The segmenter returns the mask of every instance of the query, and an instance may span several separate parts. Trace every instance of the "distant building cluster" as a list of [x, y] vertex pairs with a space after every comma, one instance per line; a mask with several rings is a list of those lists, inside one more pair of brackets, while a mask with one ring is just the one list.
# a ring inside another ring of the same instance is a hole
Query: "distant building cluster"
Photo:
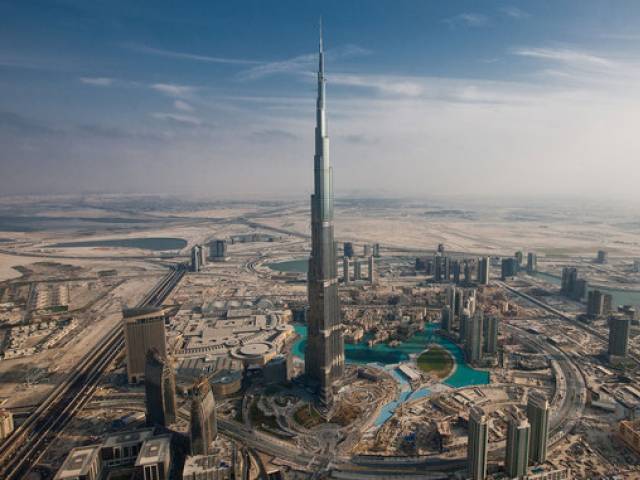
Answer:
[[70, 301], [69, 288], [66, 283], [60, 283], [58, 284], [34, 284], [31, 290], [28, 302], [31, 309], [37, 312], [48, 311], [52, 311], [56, 312], [67, 311]]
[[33, 355], [41, 351], [55, 347], [68, 335], [78, 327], [78, 321], [75, 317], [65, 316], [43, 317], [49, 319], [27, 324], [14, 326], [6, 330], [6, 335], [4, 344], [2, 350], [1, 358], [6, 360]]
[[463, 346], [468, 361], [475, 365], [481, 365], [488, 361], [493, 363], [498, 352], [498, 338], [500, 318], [496, 313], [485, 314], [481, 309], [477, 308], [477, 293], [475, 289], [469, 288], [464, 289], [454, 286], [449, 286], [446, 291], [446, 302], [441, 311], [441, 329], [449, 335], [452, 336], [457, 324], [458, 334], [458, 342]]
[[[376, 283], [376, 267], [375, 258], [372, 254], [364, 258], [350, 257], [345, 255], [342, 260], [342, 274], [343, 284], [349, 285], [353, 282], [357, 282], [365, 281], [372, 285]], [[366, 264], [366, 270], [362, 269]]]

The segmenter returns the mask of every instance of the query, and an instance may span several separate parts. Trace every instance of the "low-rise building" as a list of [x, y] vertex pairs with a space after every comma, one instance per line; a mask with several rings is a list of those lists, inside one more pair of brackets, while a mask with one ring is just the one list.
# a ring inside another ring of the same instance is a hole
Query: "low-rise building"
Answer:
[[171, 439], [171, 435], [161, 435], [145, 440], [141, 447], [140, 451], [135, 462], [135, 469], [137, 478], [144, 480], [168, 480], [171, 463], [171, 450], [170, 445]]
[[54, 480], [100, 480], [102, 473], [102, 466], [100, 454], [101, 450], [101, 445], [88, 446], [75, 448], [70, 451], [61, 467], [55, 475]]

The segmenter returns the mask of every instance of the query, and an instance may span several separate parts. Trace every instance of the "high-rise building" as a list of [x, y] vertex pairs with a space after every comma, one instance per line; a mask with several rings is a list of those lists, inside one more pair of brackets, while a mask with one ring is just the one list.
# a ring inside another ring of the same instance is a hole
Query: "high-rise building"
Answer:
[[487, 474], [489, 420], [482, 409], [474, 406], [471, 410], [469, 416], [469, 425], [467, 455], [467, 464], [468, 478], [471, 480], [484, 480]]
[[608, 256], [607, 251], [603, 250], [598, 250], [596, 259], [596, 263], [602, 264], [606, 264], [608, 260]]
[[368, 277], [369, 283], [373, 284], [376, 283], [375, 261], [374, 257], [369, 255], [368, 260]]
[[324, 405], [331, 403], [332, 387], [335, 381], [342, 377], [344, 370], [344, 341], [340, 315], [336, 262], [336, 246], [334, 240], [334, 212], [333, 173], [329, 157], [329, 141], [325, 108], [325, 85], [322, 35], [320, 33], [315, 140], [314, 171], [314, 192], [311, 198], [312, 251], [309, 262], [308, 281], [308, 293], [309, 305], [307, 346], [305, 354], [305, 373], [312, 382], [318, 385], [320, 402]]
[[452, 266], [451, 266], [453, 278], [453, 282], [456, 284], [460, 284], [461, 280], [461, 265], [460, 261], [455, 260], [457, 261], [452, 262]]
[[514, 257], [516, 260], [518, 267], [522, 266], [524, 258], [523, 252], [521, 251], [517, 251], [516, 253], [515, 251]]
[[631, 320], [628, 317], [614, 316], [609, 317], [609, 328], [608, 351], [609, 356], [616, 357], [626, 357], [628, 352], [628, 346]]
[[142, 307], [144, 308], [123, 309], [123, 317], [127, 370], [128, 379], [131, 384], [144, 380], [147, 351], [155, 348], [160, 356], [166, 358], [166, 352], [165, 321], [168, 315], [168, 309], [157, 307]]
[[486, 285], [489, 283], [490, 261], [489, 257], [481, 257], [478, 262], [478, 271], [477, 280], [480, 285]]
[[586, 294], [587, 290], [587, 284], [586, 280], [578, 278], [578, 270], [574, 267], [565, 267], [562, 269], [561, 290], [561, 294], [579, 302]]
[[466, 260], [464, 264], [464, 275], [465, 281], [466, 283], [470, 283], [473, 281], [472, 276], [472, 265], [471, 261], [467, 260]]
[[206, 267], [207, 259], [207, 250], [205, 246], [203, 245], [199, 245], [199, 251], [198, 249], [199, 257], [199, 261], [200, 269], [202, 269], [205, 265]]
[[353, 262], [354, 268], [354, 280], [358, 281], [362, 279], [362, 266], [360, 261], [357, 257]]
[[449, 333], [452, 331], [453, 316], [453, 312], [450, 306], [444, 306], [441, 312], [441, 329]]
[[208, 380], [204, 376], [193, 386], [191, 404], [190, 434], [191, 450], [191, 455], [208, 455], [211, 451], [211, 445], [217, 436], [217, 422], [215, 404], [215, 400]]
[[343, 245], [344, 251], [344, 256], [346, 257], [353, 258], [354, 253], [353, 252], [353, 243], [349, 242], [344, 242], [344, 247]]
[[201, 252], [200, 254], [201, 247], [197, 245], [192, 247], [191, 252], [191, 262], [190, 267], [192, 272], [199, 272], [201, 267]]
[[531, 436], [529, 454], [530, 461], [535, 464], [546, 462], [547, 452], [549, 421], [549, 404], [545, 395], [537, 391], [529, 391], [526, 414], [531, 428]]
[[498, 338], [499, 322], [500, 318], [496, 315], [489, 315], [484, 318], [483, 326], [484, 340], [484, 351], [489, 354], [492, 355], [496, 354], [498, 350]]
[[350, 259], [348, 256], [344, 256], [343, 259], [343, 280], [345, 285], [349, 284], [350, 282]]
[[515, 409], [509, 412], [507, 423], [507, 431], [505, 463], [505, 470], [509, 478], [523, 478], [527, 473], [529, 457], [529, 450], [531, 430], [529, 422], [519, 411]]
[[477, 305], [476, 289], [466, 289], [464, 297], [464, 308], [469, 309], [470, 315], [474, 315]]
[[268, 385], [288, 383], [291, 380], [293, 371], [293, 362], [292, 355], [286, 355], [277, 355], [263, 366], [264, 383]]
[[464, 344], [466, 343], [467, 339], [468, 332], [470, 327], [471, 315], [468, 309], [463, 309], [460, 315], [459, 336], [459, 343]]
[[578, 273], [576, 267], [563, 267], [562, 271], [561, 286], [561, 292], [563, 295], [570, 296], [574, 288]]
[[632, 271], [635, 273], [640, 273], [640, 260], [634, 260], [633, 263]]
[[435, 269], [434, 274], [434, 280], [438, 282], [445, 281], [449, 281], [451, 274], [451, 259], [448, 257], [439, 255], [435, 255], [433, 259]]
[[464, 298], [463, 291], [458, 289], [457, 294], [455, 300], [455, 304], [453, 307], [453, 312], [456, 317], [460, 316], [464, 307]]
[[354, 256], [354, 252], [353, 243], [351, 242], [344, 242], [343, 247], [344, 252], [344, 256], [351, 258]]
[[597, 318], [610, 313], [612, 305], [612, 295], [603, 293], [602, 291], [596, 289], [588, 292], [587, 299], [587, 315], [591, 318]]
[[537, 254], [532, 252], [529, 252], [527, 256], [527, 273], [532, 273], [537, 272]]
[[217, 262], [222, 262], [227, 260], [227, 240], [218, 239], [213, 241], [209, 243], [209, 256], [212, 261]]
[[380, 256], [380, 245], [379, 243], [375, 243], [373, 246], [373, 256], [377, 258], [381, 257]]
[[371, 254], [371, 245], [367, 244], [364, 244], [363, 249], [363, 256], [365, 257], [369, 257]]
[[151, 349], [147, 353], [145, 372], [145, 388], [146, 420], [148, 425], [153, 426], [158, 425], [166, 427], [175, 422], [177, 406], [176, 408], [175, 375], [168, 360], [162, 357], [156, 349]]
[[482, 360], [483, 344], [483, 327], [484, 319], [482, 310], [478, 309], [471, 318], [468, 324], [468, 329], [466, 333], [465, 352], [466, 350], [467, 359], [473, 364], [477, 364]]
[[501, 260], [501, 279], [503, 281], [516, 276], [518, 272], [518, 266], [517, 259], [512, 257], [508, 257]]
[[456, 302], [457, 301], [457, 297], [459, 294], [459, 290], [454, 286], [449, 286], [446, 291], [446, 305], [450, 307], [453, 310], [455, 310]]

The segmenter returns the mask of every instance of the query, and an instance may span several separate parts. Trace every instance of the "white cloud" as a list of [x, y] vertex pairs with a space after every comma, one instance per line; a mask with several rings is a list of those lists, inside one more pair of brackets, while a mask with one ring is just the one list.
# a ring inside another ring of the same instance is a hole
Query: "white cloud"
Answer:
[[113, 78], [105, 77], [81, 77], [80, 80], [83, 83], [88, 85], [105, 87], [112, 86], [115, 81]]
[[612, 67], [616, 63], [604, 57], [577, 50], [552, 48], [517, 48], [512, 50], [512, 53], [516, 55], [554, 61], [575, 66], [594, 67]]
[[186, 102], [182, 100], [175, 100], [174, 103], [174, 107], [179, 110], [189, 112], [195, 111], [194, 110], [193, 106]]
[[150, 88], [161, 93], [174, 97], [183, 97], [188, 96], [195, 91], [195, 87], [183, 85], [176, 84], [160, 83], [150, 85]]
[[262, 63], [259, 61], [212, 56], [167, 50], [159, 49], [142, 45], [126, 44], [124, 47], [136, 52], [153, 55], [179, 59], [190, 60], [201, 62], [240, 65], [250, 65]]
[[527, 18], [531, 16], [529, 13], [517, 7], [513, 6], [505, 6], [499, 10], [504, 14], [508, 16], [513, 18], [520, 19]]
[[[283, 74], [312, 75], [318, 61], [318, 52], [300, 55], [280, 61], [264, 62], [239, 73], [238, 76], [241, 80], [254, 80], [269, 76]], [[371, 54], [371, 50], [356, 45], [351, 44], [331, 49], [325, 51], [325, 57], [334, 61], [343, 58], [350, 58], [356, 56], [362, 56]]]
[[150, 115], [157, 119], [175, 122], [182, 124], [186, 124], [196, 126], [200, 126], [205, 123], [199, 118], [191, 115], [178, 114], [172, 113], [157, 112]]
[[466, 12], [445, 19], [442, 21], [452, 27], [460, 26], [475, 27], [483, 27], [488, 26], [490, 22], [489, 17], [483, 14], [474, 13]]
[[374, 75], [365, 75], [339, 74], [328, 75], [328, 83], [345, 86], [370, 88], [378, 91], [382, 93], [389, 94], [414, 97], [421, 95], [424, 91], [424, 85], [414, 77], [401, 77]]
[[317, 53], [300, 55], [286, 60], [265, 63], [251, 68], [240, 73], [239, 78], [243, 80], [254, 80], [268, 76], [279, 74], [286, 74], [308, 72], [317, 61]]

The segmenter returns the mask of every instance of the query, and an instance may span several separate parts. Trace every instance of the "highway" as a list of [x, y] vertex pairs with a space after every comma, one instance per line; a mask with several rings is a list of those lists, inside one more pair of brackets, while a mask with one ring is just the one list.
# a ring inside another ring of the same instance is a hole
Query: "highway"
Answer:
[[[124, 346], [124, 334], [120, 322], [98, 344], [79, 361], [76, 369], [70, 373], [66, 379], [57, 386], [49, 396], [13, 433], [0, 447], [0, 477], [4, 480], [17, 480], [23, 478], [38, 461], [51, 443], [75, 415], [91, 398], [107, 368], [122, 350]], [[185, 274], [185, 268], [182, 264], [173, 268], [145, 297], [138, 306], [160, 306]]]
[[[608, 343], [608, 336], [601, 333], [589, 325], [574, 318], [545, 303], [538, 299], [504, 283], [505, 282], [495, 282], [500, 286], [513, 293], [544, 309], [560, 318], [569, 322], [573, 325], [583, 330], [602, 341], [606, 346]], [[640, 365], [640, 356], [633, 352], [629, 352], [628, 357], [638, 365]]]

